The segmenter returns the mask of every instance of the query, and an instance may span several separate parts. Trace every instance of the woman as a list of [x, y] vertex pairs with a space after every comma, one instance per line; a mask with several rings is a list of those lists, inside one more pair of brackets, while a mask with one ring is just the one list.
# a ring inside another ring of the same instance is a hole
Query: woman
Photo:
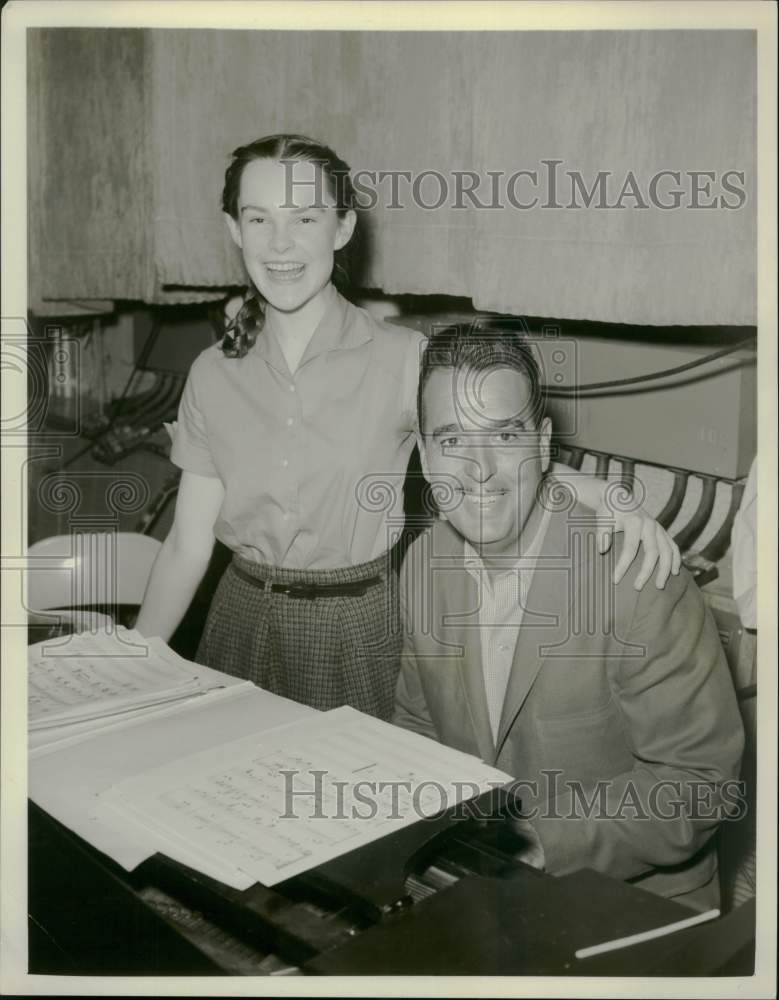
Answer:
[[[155, 564], [136, 626], [144, 634], [169, 638], [186, 610], [207, 566], [216, 535], [235, 554], [217, 589], [203, 633], [197, 660], [319, 709], [346, 704], [386, 719], [392, 714], [400, 644], [392, 553], [402, 525], [402, 483], [415, 441], [418, 368], [422, 338], [414, 332], [385, 324], [347, 302], [334, 287], [346, 278], [345, 260], [357, 221], [348, 167], [332, 150], [303, 136], [269, 136], [236, 150], [226, 174], [222, 205], [230, 235], [240, 249], [253, 288], [220, 344], [208, 348], [194, 361], [182, 398], [171, 458], [183, 470], [173, 525]], [[620, 518], [617, 527], [627, 531], [619, 575], [635, 557], [641, 537], [646, 549], [642, 586], [658, 561], [658, 587], [678, 565], [678, 551], [655, 522], [641, 513]], [[576, 476], [575, 487], [589, 507], [602, 507], [604, 483]]]

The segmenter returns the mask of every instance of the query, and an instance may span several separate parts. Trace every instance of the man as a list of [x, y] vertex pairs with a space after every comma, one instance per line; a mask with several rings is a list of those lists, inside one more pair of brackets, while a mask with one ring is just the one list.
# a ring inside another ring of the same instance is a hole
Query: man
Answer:
[[732, 685], [715, 626], [690, 575], [671, 576], [664, 589], [635, 590], [635, 566], [614, 586], [609, 558], [598, 552], [595, 516], [549, 478], [551, 423], [543, 415], [538, 366], [527, 343], [514, 331], [452, 330], [433, 335], [423, 358], [419, 392], [420, 447], [423, 468], [442, 509], [442, 518], [409, 548], [402, 576], [405, 646], [396, 697], [395, 722], [480, 757], [520, 779], [527, 846], [522, 858], [556, 875], [588, 866], [700, 909], [718, 905], [719, 893], [714, 832], [726, 806], [733, 806], [744, 736]]

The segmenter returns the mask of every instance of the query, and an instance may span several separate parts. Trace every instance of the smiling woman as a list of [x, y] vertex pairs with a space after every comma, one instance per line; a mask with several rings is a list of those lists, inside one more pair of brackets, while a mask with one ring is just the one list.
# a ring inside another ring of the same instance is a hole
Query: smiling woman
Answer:
[[[226, 175], [222, 203], [228, 229], [241, 252], [252, 287], [221, 342], [197, 358], [185, 387], [171, 458], [183, 471], [174, 525], [151, 580], [138, 621], [139, 630], [169, 636], [192, 593], [216, 536], [236, 553], [217, 590], [197, 657], [220, 670], [250, 678], [264, 687], [323, 709], [349, 704], [385, 718], [392, 713], [400, 640], [391, 552], [402, 510], [402, 482], [415, 441], [418, 368], [422, 336], [381, 322], [347, 302], [335, 288], [347, 281], [347, 251], [356, 223], [348, 166], [330, 149], [302, 136], [271, 136], [237, 149]], [[371, 503], [370, 478], [392, 495], [388, 504]]]
[[272, 310], [281, 333], [280, 342], [290, 371], [296, 371], [311, 331], [321, 318], [328, 299], [325, 293], [333, 270], [335, 253], [349, 243], [356, 221], [355, 211], [347, 210], [340, 214], [333, 194], [319, 192], [321, 169], [310, 161], [286, 161], [259, 159], [248, 164], [242, 174], [237, 204], [238, 218], [225, 212], [227, 225], [234, 241], [242, 251], [247, 271], [256, 289], [265, 301], [267, 310]]
[[[208, 348], [193, 362], [182, 399], [170, 458], [183, 470], [174, 521], [153, 570], [136, 626], [143, 634], [169, 637], [183, 615], [208, 564], [215, 536], [235, 553], [213, 599], [197, 658], [211, 667], [249, 679], [267, 689], [324, 710], [346, 704], [386, 719], [392, 716], [401, 645], [397, 595], [397, 540], [403, 521], [403, 482], [417, 435], [417, 395], [423, 336], [380, 321], [345, 300], [335, 286], [345, 287], [356, 219], [349, 167], [328, 147], [299, 135], [273, 135], [236, 149], [226, 174], [222, 202], [227, 227], [242, 256], [251, 286], [220, 344]], [[620, 566], [622, 572], [645, 542], [645, 582], [658, 560], [661, 587], [678, 552], [652, 520], [641, 512], [615, 519], [627, 533]], [[592, 507], [602, 503], [604, 484], [577, 476], [575, 488]]]
[[[222, 203], [225, 220], [233, 240], [242, 252], [245, 268], [260, 299], [266, 303], [266, 313], [281, 313], [277, 318], [283, 330], [281, 345], [310, 336], [322, 312], [326, 297], [322, 295], [333, 279], [335, 285], [348, 283], [347, 248], [355, 230], [354, 192], [351, 185], [348, 166], [333, 151], [302, 136], [281, 135], [264, 138], [236, 150], [226, 175]], [[251, 300], [235, 320], [236, 354], [242, 356], [260, 328], [258, 312]], [[232, 346], [225, 345], [225, 353], [233, 354]]]
[[[242, 251], [247, 271], [255, 287], [283, 330], [282, 345], [294, 342], [302, 354], [305, 337], [321, 318], [327, 299], [323, 294], [330, 282], [336, 253], [349, 243], [357, 219], [353, 209], [340, 209], [332, 193], [321, 188], [321, 168], [311, 161], [258, 159], [246, 165], [242, 173], [237, 199], [230, 198], [230, 210], [224, 213], [233, 240]], [[295, 370], [298, 358], [288, 367]]]

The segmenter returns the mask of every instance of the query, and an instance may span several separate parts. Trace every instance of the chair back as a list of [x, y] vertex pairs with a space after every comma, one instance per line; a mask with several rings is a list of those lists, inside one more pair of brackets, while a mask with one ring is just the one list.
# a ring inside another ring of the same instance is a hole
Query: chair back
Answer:
[[30, 546], [27, 555], [27, 607], [32, 611], [44, 611], [50, 609], [95, 606], [140, 605], [153, 564], [162, 544], [151, 536], [128, 532], [110, 532], [86, 531], [49, 537]]

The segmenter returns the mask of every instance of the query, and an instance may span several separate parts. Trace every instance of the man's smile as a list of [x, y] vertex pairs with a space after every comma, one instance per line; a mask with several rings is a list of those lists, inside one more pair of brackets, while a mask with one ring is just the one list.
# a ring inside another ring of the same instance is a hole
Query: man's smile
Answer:
[[457, 491], [472, 505], [482, 509], [487, 509], [495, 505], [499, 499], [507, 495], [509, 491], [505, 489], [490, 489], [484, 490], [476, 488], [461, 488]]

